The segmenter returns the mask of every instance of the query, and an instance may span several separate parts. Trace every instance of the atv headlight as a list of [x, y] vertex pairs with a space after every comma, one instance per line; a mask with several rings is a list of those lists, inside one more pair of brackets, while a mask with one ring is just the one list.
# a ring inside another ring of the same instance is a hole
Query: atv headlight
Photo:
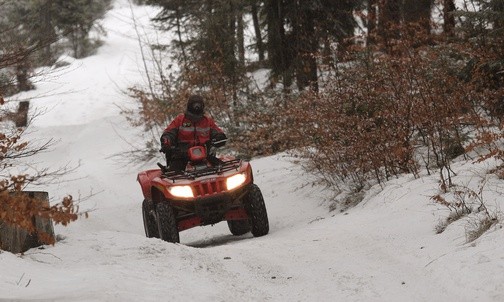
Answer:
[[227, 178], [226, 183], [227, 189], [230, 190], [234, 189], [240, 186], [246, 181], [246, 177], [245, 173], [241, 173]]
[[171, 195], [176, 196], [174, 197], [190, 198], [194, 197], [192, 190], [190, 186], [172, 186], [174, 187], [169, 187], [168, 189]]

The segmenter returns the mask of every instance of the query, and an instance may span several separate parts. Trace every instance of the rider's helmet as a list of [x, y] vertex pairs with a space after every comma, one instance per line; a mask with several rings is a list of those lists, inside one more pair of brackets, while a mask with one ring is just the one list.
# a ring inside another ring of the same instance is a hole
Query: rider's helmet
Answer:
[[199, 95], [191, 95], [188, 100], [187, 107], [187, 111], [193, 114], [198, 115], [202, 115], [204, 111], [204, 98]]

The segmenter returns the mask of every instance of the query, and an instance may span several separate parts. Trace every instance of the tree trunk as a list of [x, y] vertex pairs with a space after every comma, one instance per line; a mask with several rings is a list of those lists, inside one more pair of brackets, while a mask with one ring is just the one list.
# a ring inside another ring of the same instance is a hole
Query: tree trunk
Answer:
[[48, 0], [44, 3], [42, 11], [43, 25], [41, 40], [41, 44], [45, 44], [43, 53], [43, 57], [40, 61], [44, 64], [51, 65], [54, 63], [55, 59], [53, 58], [53, 54], [51, 49], [51, 45], [56, 41], [56, 33], [52, 24], [53, 0]]
[[400, 35], [400, 31], [399, 27], [401, 14], [400, 13], [400, 5], [399, 0], [382, 0], [379, 2], [378, 33], [384, 46], [386, 52], [391, 53], [393, 48], [394, 41], [399, 39]]
[[29, 59], [30, 58], [26, 57], [16, 65], [16, 73], [17, 87], [19, 91], [28, 91], [34, 88], [32, 83], [30, 81], [30, 75], [29, 77], [30, 66]]
[[[18, 227], [14, 227], [5, 223], [0, 220], [0, 249], [14, 253], [22, 253], [31, 248], [37, 247], [42, 245], [42, 243], [39, 239], [39, 234], [43, 232], [50, 237], [55, 238], [53, 223], [51, 219], [47, 219], [34, 216], [32, 222], [36, 229], [36, 233], [30, 234], [25, 230]], [[41, 192], [27, 191], [23, 194], [27, 194], [31, 197], [36, 198], [48, 207], [49, 207], [49, 200], [47, 192]]]
[[[233, 105], [236, 106], [238, 97], [237, 95], [239, 76], [238, 77], [239, 72], [237, 66], [236, 54], [235, 50], [237, 47], [240, 52], [239, 39], [240, 33], [237, 34], [237, 27], [240, 23], [239, 19], [243, 19], [239, 9], [235, 6], [232, 0], [228, 1], [228, 15], [227, 19], [229, 27], [228, 37], [228, 41], [224, 41], [222, 50], [224, 55], [224, 60], [226, 68], [226, 75], [230, 78], [232, 87], [232, 91]], [[241, 52], [237, 54], [241, 57]], [[243, 24], [243, 20], [241, 20], [242, 26]], [[243, 42], [243, 36], [242, 38], [242, 44]]]
[[16, 128], [17, 127], [26, 127], [28, 124], [28, 119], [29, 105], [29, 101], [20, 101], [19, 104], [17, 113], [14, 120]]
[[455, 16], [452, 14], [454, 13], [456, 9], [455, 5], [454, 0], [443, 0], [443, 21], [444, 19], [443, 29], [444, 33], [449, 36], [453, 36], [454, 35], [455, 23]]
[[182, 32], [181, 15], [180, 10], [177, 6], [175, 14], [176, 18], [176, 31], [182, 55], [182, 59], [185, 67], [187, 68], [188, 64], [188, 62], [184, 43], [182, 37]]
[[252, 15], [253, 23], [256, 39], [256, 48], [258, 53], [259, 59], [259, 61], [263, 62], [265, 58], [264, 53], [264, 48], [263, 44], [261, 31], [258, 14], [258, 9], [256, 4], [254, 3], [251, 8], [252, 8], [252, 12], [251, 10]]
[[241, 9], [237, 11], [237, 39], [238, 53], [239, 61], [241, 66], [245, 66], [245, 52], [244, 31], [243, 12], [242, 9]]
[[317, 48], [317, 40], [315, 32], [314, 13], [308, 9], [304, 9], [297, 14], [299, 17], [299, 32], [296, 33], [296, 64], [297, 68], [296, 72], [297, 86], [300, 91], [309, 86], [314, 91], [318, 91], [316, 54]]
[[367, 44], [370, 45], [375, 43], [376, 42], [376, 38], [375, 37], [377, 33], [376, 34], [377, 17], [376, 12], [377, 14], [377, 0], [368, 0], [367, 6], [368, 14], [367, 23], [366, 21], [367, 29]]
[[277, 81], [279, 76], [283, 77], [284, 89], [289, 89], [292, 82], [292, 74], [288, 71], [289, 67], [289, 62], [287, 56], [289, 44], [287, 45], [284, 26], [284, 18], [282, 8], [282, 4], [280, 0], [269, 0], [266, 4], [268, 28], [268, 60], [273, 72], [273, 82]]
[[417, 23], [424, 32], [424, 34], [430, 35], [430, 26], [431, 8], [432, 0], [404, 0], [403, 8], [404, 20], [407, 23]]

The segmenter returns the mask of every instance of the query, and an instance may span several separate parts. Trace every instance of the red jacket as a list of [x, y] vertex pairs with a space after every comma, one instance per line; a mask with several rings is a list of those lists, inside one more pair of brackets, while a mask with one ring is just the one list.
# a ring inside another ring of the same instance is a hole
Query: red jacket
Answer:
[[174, 146], [181, 143], [186, 144], [190, 147], [198, 145], [203, 145], [220, 134], [220, 136], [224, 135], [224, 131], [217, 126], [212, 118], [204, 116], [196, 122], [191, 121], [185, 114], [180, 114], [170, 123], [164, 131], [161, 138], [162, 144]]

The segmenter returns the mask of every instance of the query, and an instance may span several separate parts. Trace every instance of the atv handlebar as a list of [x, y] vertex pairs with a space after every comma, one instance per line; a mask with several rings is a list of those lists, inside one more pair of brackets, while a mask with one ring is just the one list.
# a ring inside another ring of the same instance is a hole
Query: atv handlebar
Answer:
[[[159, 151], [160, 152], [173, 154], [173, 153], [177, 152], [181, 153], [186, 151], [190, 147], [184, 146], [183, 147], [177, 146], [171, 146], [167, 148], [163, 146]], [[207, 145], [207, 147], [214, 148], [219, 148], [223, 146], [229, 140], [227, 139], [228, 138], [216, 141], [215, 140], [209, 141], [204, 145]]]
[[211, 141], [210, 144], [211, 147], [218, 148], [224, 146], [225, 144], [228, 140], [226, 137], [225, 139], [219, 140], [218, 141], [214, 140]]
[[224, 139], [216, 141], [211, 141], [212, 145], [213, 145], [226, 142], [228, 141], [227, 137], [226, 139]]

